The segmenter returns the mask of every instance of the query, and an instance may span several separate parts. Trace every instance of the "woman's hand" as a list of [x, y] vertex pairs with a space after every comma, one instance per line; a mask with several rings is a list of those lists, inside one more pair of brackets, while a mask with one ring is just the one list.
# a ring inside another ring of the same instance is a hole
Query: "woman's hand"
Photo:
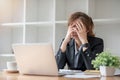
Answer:
[[[87, 36], [87, 30], [83, 23], [79, 20], [77, 20], [76, 23], [76, 27], [74, 29], [78, 36], [78, 37], [82, 44], [88, 43]], [[86, 47], [81, 48], [83, 49], [83, 52], [88, 48]]]
[[77, 20], [76, 23], [76, 27], [74, 28], [78, 36], [78, 37], [80, 40], [82, 44], [88, 43], [87, 36], [87, 32], [86, 28], [83, 23], [79, 20]]
[[[80, 20], [79, 19], [76, 23], [76, 28], [74, 28], [78, 36], [78, 37], [82, 44], [88, 43], [87, 36], [87, 32], [86, 28]], [[83, 53], [87, 48], [88, 47], [83, 47]]]
[[68, 29], [66, 36], [63, 42], [62, 43], [61, 47], [60, 48], [62, 52], [65, 52], [66, 51], [66, 47], [69, 42], [71, 38], [71, 33], [75, 32], [74, 31], [72, 27], [76, 24], [73, 24], [69, 26]]

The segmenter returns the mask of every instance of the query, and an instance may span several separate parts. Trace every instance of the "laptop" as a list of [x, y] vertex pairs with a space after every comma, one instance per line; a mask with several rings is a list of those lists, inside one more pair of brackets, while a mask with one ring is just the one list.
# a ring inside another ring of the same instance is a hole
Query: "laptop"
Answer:
[[65, 75], [66, 73], [69, 74], [74, 74], [69, 71], [64, 73], [64, 72], [62, 73], [61, 71], [59, 74], [55, 58], [52, 47], [53, 46], [49, 43], [40, 43], [38, 44], [14, 44], [12, 45], [15, 56], [16, 61], [17, 63], [18, 69], [21, 75], [22, 74], [28, 74], [41, 75], [45, 75], [56, 76]]

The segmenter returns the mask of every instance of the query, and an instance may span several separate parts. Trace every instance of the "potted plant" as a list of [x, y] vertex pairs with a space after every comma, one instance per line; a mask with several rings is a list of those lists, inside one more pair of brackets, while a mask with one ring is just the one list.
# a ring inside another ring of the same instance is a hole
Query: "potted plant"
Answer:
[[97, 58], [96, 56], [95, 60], [92, 60], [93, 67], [96, 69], [99, 69], [102, 76], [113, 76], [115, 71], [115, 68], [120, 68], [120, 58], [118, 56], [114, 56], [110, 54], [112, 53], [105, 51], [99, 54], [97, 54]]

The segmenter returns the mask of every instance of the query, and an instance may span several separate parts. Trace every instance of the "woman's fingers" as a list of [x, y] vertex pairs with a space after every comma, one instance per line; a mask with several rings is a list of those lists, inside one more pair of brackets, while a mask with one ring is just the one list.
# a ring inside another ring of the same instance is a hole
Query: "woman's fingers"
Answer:
[[72, 23], [69, 27], [69, 28], [73, 28], [76, 24], [77, 23]]
[[79, 21], [82, 26], [81, 26], [84, 31], [86, 31], [86, 28], [82, 21]]
[[74, 27], [74, 32], [78, 33], [76, 34], [79, 35], [80, 34], [78, 30], [75, 28]]
[[86, 32], [86, 30], [87, 32], [86, 27], [83, 23], [84, 22], [79, 21], [79, 22], [81, 25], [81, 27], [82, 31]]
[[80, 20], [78, 20], [77, 23], [80, 24], [81, 31], [82, 29], [83, 31], [84, 25], [82, 25]]
[[74, 34], [72, 33], [75, 32], [73, 28], [69, 28], [68, 32], [67, 33], [68, 38], [72, 38], [70, 37]]
[[76, 28], [79, 30], [77, 31], [81, 31], [82, 30], [81, 23], [80, 25], [77, 21], [76, 24]]

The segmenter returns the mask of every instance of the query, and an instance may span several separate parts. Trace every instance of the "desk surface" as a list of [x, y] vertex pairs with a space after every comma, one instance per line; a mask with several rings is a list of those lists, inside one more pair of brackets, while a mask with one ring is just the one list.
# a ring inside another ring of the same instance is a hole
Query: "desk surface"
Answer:
[[26, 75], [22, 75], [14, 73], [12, 73], [0, 72], [0, 80], [120, 80], [120, 76], [108, 77], [94, 78], [87, 78], [81, 79], [83, 78], [79, 79], [81, 78], [77, 79], [79, 78], [69, 78], [61, 77], [57, 77], [43, 76], [34, 76]]

